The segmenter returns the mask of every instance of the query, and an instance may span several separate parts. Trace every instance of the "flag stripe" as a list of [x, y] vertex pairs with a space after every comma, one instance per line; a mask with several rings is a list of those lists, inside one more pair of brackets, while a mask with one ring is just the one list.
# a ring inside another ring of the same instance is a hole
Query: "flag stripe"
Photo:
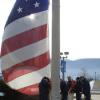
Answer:
[[47, 37], [47, 25], [46, 24], [44, 25], [39, 27], [23, 33], [22, 34], [18, 34], [17, 36], [10, 38], [4, 41], [2, 45], [2, 49], [1, 56], [5, 56], [4, 55], [14, 51], [15, 50], [16, 50], [23, 47], [28, 45], [32, 43], [34, 43], [43, 39]]
[[40, 41], [35, 43], [22, 48], [8, 54], [2, 57], [1, 58], [2, 63], [1, 63], [3, 70], [10, 68], [10, 67], [19, 63], [27, 60], [38, 56], [48, 51], [49, 49], [48, 45], [48, 41], [49, 41], [47, 37], [46, 39], [44, 39]]
[[[29, 15], [27, 16], [14, 21], [14, 22], [11, 23], [7, 26], [6, 26], [3, 37], [3, 41], [7, 39], [17, 35], [21, 33], [29, 30], [43, 25], [46, 24], [47, 24], [47, 20], [48, 16], [47, 18], [48, 14], [47, 15], [48, 11], [45, 11], [35, 14]], [[34, 18], [30, 20], [30, 16], [34, 15], [32, 16], [34, 16]]]
[[[48, 65], [50, 63], [49, 52], [47, 52], [35, 58], [33, 58], [29, 60], [22, 62], [14, 66], [13, 66], [10, 68], [4, 71], [3, 72], [4, 76], [4, 80], [8, 82], [18, 77], [23, 75], [34, 71], [39, 70], [44, 67]], [[37, 62], [38, 60], [39, 62], [40, 63]]]
[[48, 65], [41, 69], [30, 73], [26, 74], [15, 79], [7, 83], [9, 85], [13, 88], [18, 89], [23, 88], [29, 86], [33, 84], [35, 84], [39, 83], [43, 76], [44, 77], [45, 76], [50, 77], [51, 76], [50, 73], [50, 64], [48, 64]]
[[34, 95], [38, 95], [39, 94], [39, 90], [38, 85], [40, 84], [34, 84], [20, 89], [17, 90], [25, 94]]

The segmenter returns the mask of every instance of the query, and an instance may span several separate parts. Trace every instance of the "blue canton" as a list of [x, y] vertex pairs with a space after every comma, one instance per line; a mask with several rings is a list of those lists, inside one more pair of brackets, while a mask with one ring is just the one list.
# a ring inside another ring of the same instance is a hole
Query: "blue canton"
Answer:
[[15, 20], [18, 20], [16, 19], [21, 18], [30, 14], [41, 12], [47, 10], [48, 10], [48, 4], [49, 4], [48, 0], [16, 0], [16, 2], [13, 8], [7, 21], [6, 26]]

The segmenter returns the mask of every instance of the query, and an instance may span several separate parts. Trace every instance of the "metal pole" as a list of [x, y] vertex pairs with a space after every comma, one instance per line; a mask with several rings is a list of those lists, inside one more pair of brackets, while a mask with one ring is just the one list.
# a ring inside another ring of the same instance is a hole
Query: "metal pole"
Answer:
[[59, 78], [60, 74], [60, 67], [59, 69], [60, 63], [60, 0], [52, 0], [52, 57], [51, 68], [52, 66], [51, 71], [51, 76], [52, 84], [51, 99], [54, 100], [60, 100], [60, 76]]
[[63, 58], [63, 69], [62, 73], [63, 77], [63, 81], [65, 79], [64, 72], [64, 56]]
[[96, 80], [96, 71], [95, 73], [95, 82]]

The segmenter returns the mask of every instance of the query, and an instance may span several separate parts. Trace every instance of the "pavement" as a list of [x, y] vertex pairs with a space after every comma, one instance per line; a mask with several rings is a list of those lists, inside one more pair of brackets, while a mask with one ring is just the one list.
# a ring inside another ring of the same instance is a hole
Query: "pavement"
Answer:
[[100, 94], [94, 94], [92, 95], [91, 96], [92, 100], [100, 100]]
[[[91, 96], [91, 100], [100, 100], [100, 94], [92, 94]], [[83, 98], [85, 97], [83, 96], [82, 96]], [[74, 100], [76, 100], [75, 97]]]
[[[94, 94], [92, 95], [91, 96], [91, 100], [100, 100], [100, 95], [96, 94], [98, 95]], [[74, 100], [76, 100], [75, 98]]]

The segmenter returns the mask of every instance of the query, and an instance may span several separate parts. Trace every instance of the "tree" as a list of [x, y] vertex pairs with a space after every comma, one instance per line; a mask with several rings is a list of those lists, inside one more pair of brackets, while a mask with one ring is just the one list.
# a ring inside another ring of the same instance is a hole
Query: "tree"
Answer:
[[86, 69], [82, 67], [80, 70], [79, 75], [80, 76], [84, 76], [85, 77], [90, 81], [94, 80], [93, 79], [93, 78], [88, 72]]

